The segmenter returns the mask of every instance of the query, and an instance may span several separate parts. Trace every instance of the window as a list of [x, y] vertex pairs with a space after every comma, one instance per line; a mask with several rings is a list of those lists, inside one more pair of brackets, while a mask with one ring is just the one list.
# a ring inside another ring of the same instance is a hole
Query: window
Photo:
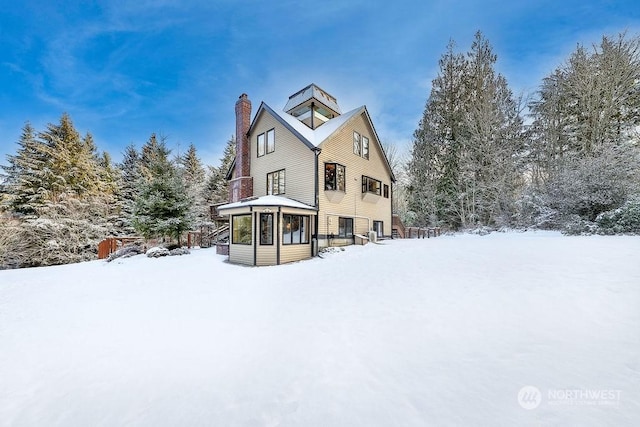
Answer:
[[309, 243], [309, 216], [283, 214], [283, 245], [298, 244], [305, 244]]
[[352, 237], [353, 235], [353, 218], [351, 218], [339, 217], [339, 229], [338, 236], [341, 237]]
[[257, 135], [257, 156], [260, 157], [265, 155], [265, 135], [264, 133]]
[[373, 193], [379, 195], [381, 194], [381, 182], [372, 178], [366, 176], [362, 176], [362, 193]]
[[267, 194], [272, 195], [285, 194], [285, 170], [284, 169], [267, 174]]
[[267, 155], [275, 151], [275, 129], [271, 129], [265, 133], [262, 133], [257, 136], [257, 156], [260, 157], [265, 155], [265, 151]]
[[273, 245], [273, 213], [260, 213], [260, 245]]
[[360, 135], [359, 133], [354, 131], [353, 136], [353, 153], [359, 156], [361, 155]]
[[363, 135], [362, 138], [362, 156], [363, 158], [368, 160], [369, 158], [369, 139]]
[[383, 192], [384, 198], [389, 198], [389, 186], [385, 184], [383, 187]]
[[275, 129], [272, 129], [266, 132], [266, 150], [267, 154], [270, 153], [274, 152], [275, 148]]
[[325, 190], [330, 190], [345, 191], [345, 166], [339, 164], [333, 163], [325, 163]]
[[239, 244], [252, 245], [252, 225], [251, 214], [247, 214], [245, 215], [236, 215], [232, 216], [232, 244]]

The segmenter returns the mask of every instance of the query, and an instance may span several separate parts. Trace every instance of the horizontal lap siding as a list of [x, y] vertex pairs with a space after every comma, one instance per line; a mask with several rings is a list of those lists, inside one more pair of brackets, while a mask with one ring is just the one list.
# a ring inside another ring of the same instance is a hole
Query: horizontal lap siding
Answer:
[[[285, 168], [285, 192], [284, 196], [312, 206], [315, 206], [315, 186], [314, 181], [315, 153], [265, 110], [258, 118], [250, 137], [251, 145], [251, 174], [253, 178], [254, 196], [262, 196], [267, 194], [266, 184], [267, 174]], [[275, 148], [274, 152], [257, 157], [257, 136], [271, 129], [275, 129]]]
[[271, 265], [277, 265], [277, 247], [275, 243], [270, 246], [262, 245], [258, 245], [257, 252], [257, 260], [256, 265], [260, 266]]
[[297, 261], [311, 257], [311, 244], [298, 244], [294, 245], [283, 245], [281, 251], [281, 263], [285, 263]]
[[[373, 221], [383, 221], [384, 234], [391, 235], [391, 178], [385, 164], [384, 155], [375, 139], [374, 133], [364, 115], [359, 115], [351, 120], [337, 133], [321, 145], [322, 150], [319, 159], [320, 199], [319, 204], [319, 235], [338, 234], [338, 216], [364, 216], [371, 219], [370, 224], [366, 219], [358, 218], [354, 219], [354, 233], [363, 234], [369, 231], [368, 227], [373, 228]], [[324, 165], [326, 163], [340, 163], [346, 167], [346, 192], [340, 200], [331, 201], [324, 191]], [[381, 187], [381, 196], [373, 196], [374, 203], [363, 200], [362, 187], [362, 174], [381, 181], [382, 186], [389, 185], [390, 198], [383, 198], [384, 192]], [[369, 161], [353, 153], [353, 135], [354, 131], [369, 138]], [[329, 224], [327, 213], [336, 213], [336, 216], [332, 216]]]
[[250, 265], [254, 265], [254, 249], [253, 245], [245, 245], [229, 244], [229, 261], [236, 263]]

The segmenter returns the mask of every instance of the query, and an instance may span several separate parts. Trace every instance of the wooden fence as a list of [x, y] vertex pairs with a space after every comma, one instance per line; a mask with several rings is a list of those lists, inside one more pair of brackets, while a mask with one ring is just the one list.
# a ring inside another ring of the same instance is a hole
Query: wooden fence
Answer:
[[98, 244], [98, 259], [105, 259], [112, 253], [123, 247], [128, 243], [144, 240], [140, 237], [130, 236], [127, 237], [110, 237], [105, 239]]

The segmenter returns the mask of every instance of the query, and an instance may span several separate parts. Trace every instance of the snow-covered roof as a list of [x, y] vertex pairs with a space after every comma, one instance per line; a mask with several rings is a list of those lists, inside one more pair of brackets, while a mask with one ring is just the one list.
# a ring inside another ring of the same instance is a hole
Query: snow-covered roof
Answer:
[[336, 113], [341, 114], [340, 106], [339, 108], [336, 98], [314, 84], [310, 84], [309, 86], [290, 96], [288, 101], [284, 108], [285, 111], [290, 111], [296, 107], [313, 98], [332, 110]]
[[354, 109], [346, 113], [329, 120], [314, 130], [310, 128], [293, 116], [285, 112], [272, 109], [265, 104], [262, 104], [270, 111], [296, 131], [310, 146], [317, 147], [340, 128], [344, 124], [350, 119], [356, 115], [364, 111], [365, 107], [363, 106]]
[[240, 207], [259, 206], [275, 206], [295, 208], [310, 210], [318, 210], [314, 207], [303, 203], [283, 196], [271, 195], [265, 195], [267, 196], [254, 197], [239, 201], [219, 206], [217, 211], [232, 209]]
[[[375, 135], [376, 140], [380, 140], [375, 130], [364, 105], [356, 108], [346, 113], [329, 120], [314, 130], [310, 128], [293, 116], [283, 111], [274, 110], [262, 101], [249, 131], [250, 134], [253, 129], [262, 110], [268, 111], [272, 116], [278, 120], [311, 149], [319, 148], [322, 143], [335, 133], [353, 117], [366, 112], [365, 116], [367, 117]], [[385, 153], [384, 160], [394, 183], [396, 179], [392, 171]], [[384, 152], [383, 146], [379, 148]]]

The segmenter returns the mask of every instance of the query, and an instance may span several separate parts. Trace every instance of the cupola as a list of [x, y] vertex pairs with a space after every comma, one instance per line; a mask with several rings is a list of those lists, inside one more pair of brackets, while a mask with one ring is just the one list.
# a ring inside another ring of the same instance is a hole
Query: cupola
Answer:
[[315, 129], [331, 119], [340, 115], [341, 111], [337, 103], [336, 98], [314, 84], [311, 84], [290, 96], [288, 101], [284, 108], [285, 112], [295, 117], [310, 128]]

